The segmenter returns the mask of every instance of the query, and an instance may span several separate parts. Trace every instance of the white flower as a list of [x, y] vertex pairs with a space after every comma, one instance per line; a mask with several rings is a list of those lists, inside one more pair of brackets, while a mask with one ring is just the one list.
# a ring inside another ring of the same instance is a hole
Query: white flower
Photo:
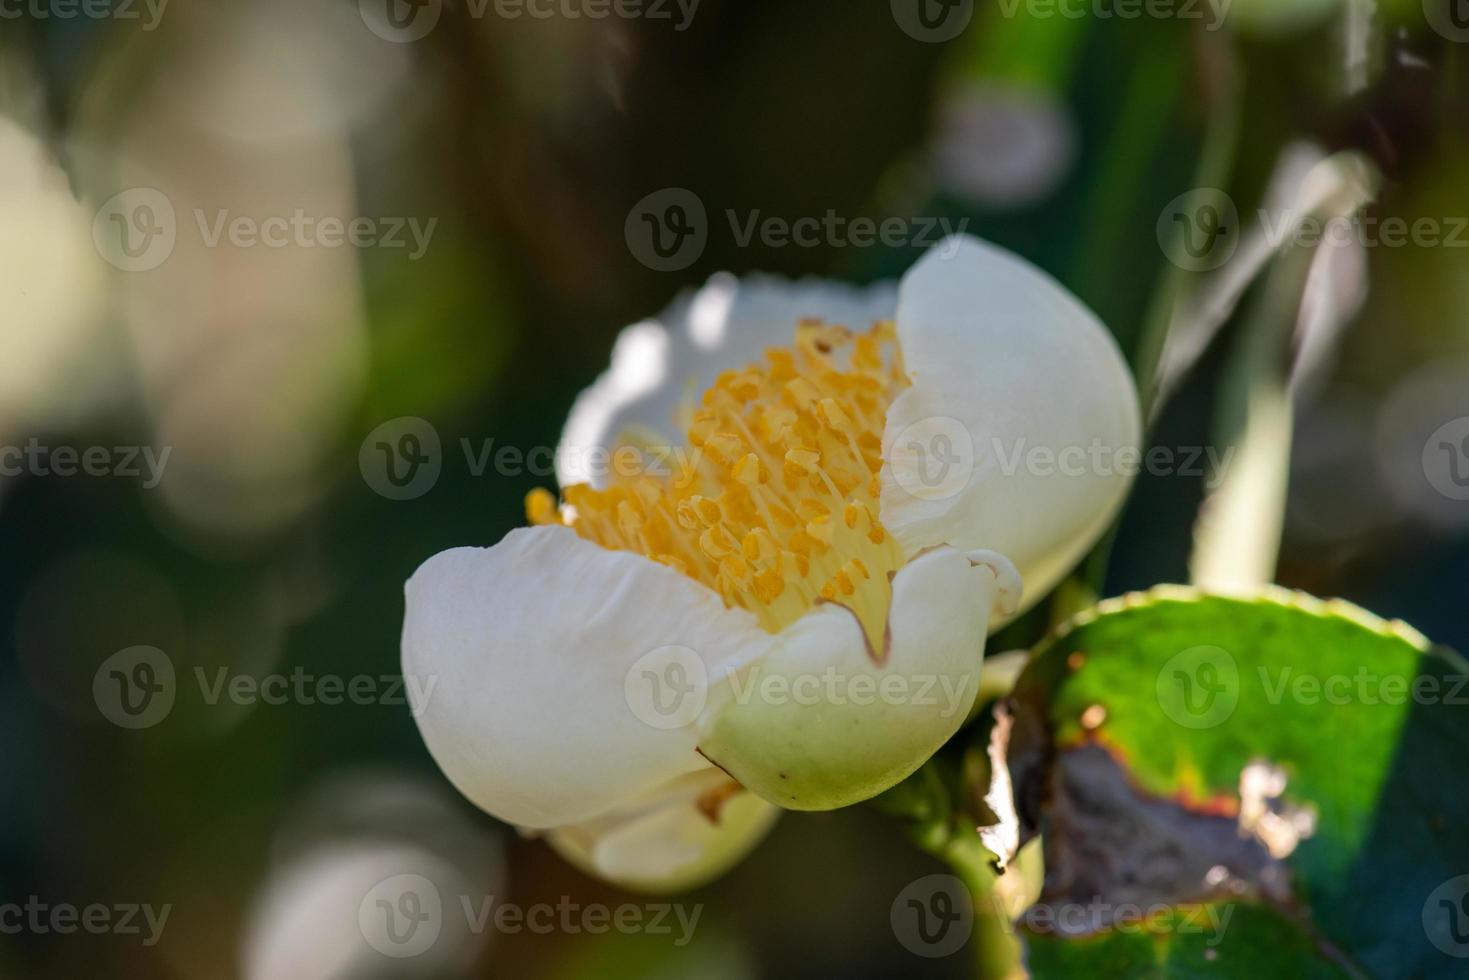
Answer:
[[772, 808], [827, 809], [867, 799], [910, 774], [960, 728], [975, 697], [986, 633], [1055, 586], [1110, 522], [1129, 484], [1124, 466], [1036, 466], [1034, 454], [1134, 450], [1140, 434], [1135, 390], [1114, 341], [1093, 315], [1043, 272], [994, 246], [963, 236], [933, 249], [894, 290], [717, 277], [662, 318], [631, 327], [617, 343], [611, 370], [576, 402], [556, 458], [564, 501], [541, 492], [527, 499], [533, 523], [489, 549], [459, 548], [431, 558], [409, 580], [403, 642], [404, 673], [438, 678], [418, 721], [431, 754], [464, 794], [492, 814], [523, 827], [551, 830], [553, 843], [576, 862], [611, 879], [646, 887], [697, 882], [736, 861], [771, 824]]

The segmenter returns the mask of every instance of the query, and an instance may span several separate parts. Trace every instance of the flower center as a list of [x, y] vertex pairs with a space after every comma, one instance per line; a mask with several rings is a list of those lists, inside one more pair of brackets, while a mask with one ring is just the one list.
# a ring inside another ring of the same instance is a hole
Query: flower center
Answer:
[[822, 601], [844, 605], [856, 615], [876, 656], [882, 656], [892, 576], [902, 564], [902, 551], [879, 521], [882, 438], [888, 404], [907, 384], [893, 323], [881, 321], [862, 334], [814, 319], [797, 325], [793, 346], [767, 349], [764, 361], [720, 376], [687, 420], [689, 452], [674, 454], [670, 476], [647, 475], [669, 469], [669, 453], [632, 434], [620, 434], [613, 458], [635, 449], [636, 466], [616, 465], [605, 490], [579, 484], [565, 488], [563, 508], [546, 489], [532, 491], [525, 504], [532, 524], [569, 524], [580, 536], [610, 549], [636, 552], [663, 563], [717, 590], [727, 605], [748, 608], [767, 631], [776, 632]]

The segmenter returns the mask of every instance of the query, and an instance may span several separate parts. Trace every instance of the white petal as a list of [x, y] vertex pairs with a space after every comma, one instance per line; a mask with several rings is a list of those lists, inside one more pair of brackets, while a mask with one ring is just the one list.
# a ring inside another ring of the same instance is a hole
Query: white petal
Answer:
[[725, 791], [734, 784], [726, 774], [710, 767], [701, 772], [678, 778], [651, 802], [583, 824], [552, 830], [547, 841], [564, 857], [583, 871], [619, 886], [645, 892], [668, 893], [692, 889], [719, 877], [745, 856], [770, 831], [781, 811], [752, 793], [737, 789], [708, 812], [700, 806], [701, 795]]
[[[473, 871], [425, 848], [404, 842], [353, 841], [342, 839], [323, 846], [272, 872], [253, 906], [243, 941], [242, 980], [309, 980], [375, 976], [388, 955], [396, 954], [405, 971], [393, 975], [404, 980], [429, 980], [462, 970], [488, 938], [460, 913], [460, 896], [490, 893], [497, 885], [474, 879]], [[412, 899], [443, 914], [424, 920], [428, 930], [440, 930], [430, 943], [404, 939], [373, 905], [379, 899], [391, 902], [411, 893]]]
[[[441, 553], [424, 564], [408, 582], [403, 642], [403, 673], [431, 693], [414, 709], [423, 738], [440, 767], [466, 797], [499, 818], [525, 827], [546, 828], [592, 818], [679, 775], [706, 767], [696, 752], [696, 717], [710, 683], [757, 656], [771, 640], [747, 611], [726, 609], [715, 592], [664, 566], [632, 553], [606, 550], [559, 526], [515, 530], [493, 549], [460, 548]], [[655, 684], [669, 667], [668, 652], [675, 653], [676, 680], [697, 689], [674, 703], [688, 718], [659, 726], [660, 719], [635, 710], [628, 684], [637, 682], [640, 665], [647, 664]]]
[[[889, 408], [885, 434], [881, 519], [910, 553], [944, 543], [963, 551], [990, 548], [1012, 559], [1025, 582], [1025, 607], [1047, 593], [1090, 547], [1110, 521], [1126, 494], [1140, 436], [1138, 401], [1131, 374], [1111, 335], [1089, 310], [1048, 275], [1013, 254], [969, 236], [951, 238], [928, 253], [902, 280], [897, 318], [899, 341], [912, 384]], [[935, 460], [943, 464], [944, 481], [924, 479]]]
[[888, 282], [865, 288], [813, 279], [794, 282], [761, 275], [742, 279], [720, 273], [696, 292], [682, 294], [660, 317], [626, 328], [615, 344], [611, 368], [578, 397], [563, 431], [556, 458], [557, 477], [562, 486], [583, 483], [605, 486], [605, 466], [598, 466], [597, 452], [611, 450], [623, 431], [640, 431], [672, 448], [683, 446], [682, 428], [675, 423], [682, 408], [694, 404], [721, 372], [759, 361], [768, 346], [790, 346], [798, 320], [811, 316], [861, 329], [880, 319], [892, 319], [896, 306], [896, 287]]
[[704, 754], [750, 789], [789, 809], [829, 809], [869, 799], [912, 773], [959, 729], [978, 690], [983, 647], [991, 615], [1004, 612], [997, 584], [1001, 559], [989, 554], [978, 564], [950, 548], [939, 548], [915, 558], [894, 576], [887, 657], [875, 663], [854, 615], [839, 605], [821, 605], [781, 632], [767, 657], [734, 676], [716, 693], [723, 701], [710, 707], [710, 731], [699, 743]]

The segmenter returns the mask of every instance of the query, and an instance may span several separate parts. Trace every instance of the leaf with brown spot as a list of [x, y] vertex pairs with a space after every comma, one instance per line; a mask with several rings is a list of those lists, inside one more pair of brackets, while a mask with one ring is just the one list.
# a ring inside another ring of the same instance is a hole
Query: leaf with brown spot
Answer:
[[[1020, 843], [1041, 832], [1046, 856], [1046, 889], [1026, 918], [1030, 968], [1036, 977], [1363, 977], [1442, 980], [1469, 975], [1469, 876], [1469, 766], [1469, 664], [1452, 652], [1434, 648], [1409, 628], [1377, 619], [1353, 606], [1274, 589], [1256, 598], [1232, 598], [1168, 588], [1107, 602], [1080, 617], [1039, 649], [1016, 686], [1005, 770], [990, 792], [1009, 779]], [[1179, 922], [1183, 908], [1229, 920], [1213, 932], [1186, 930]], [[1152, 906], [1162, 910], [1150, 925], [1130, 913]]]

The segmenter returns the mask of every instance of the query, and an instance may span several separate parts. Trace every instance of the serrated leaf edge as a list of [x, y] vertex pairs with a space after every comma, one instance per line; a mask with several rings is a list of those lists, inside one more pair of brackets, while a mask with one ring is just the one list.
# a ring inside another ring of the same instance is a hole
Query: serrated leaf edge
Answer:
[[1037, 657], [1078, 629], [1088, 625], [1105, 616], [1145, 608], [1167, 601], [1194, 602], [1209, 599], [1226, 599], [1258, 603], [1296, 610], [1324, 619], [1341, 619], [1362, 627], [1377, 635], [1403, 640], [1422, 652], [1434, 649], [1433, 643], [1418, 630], [1402, 620], [1382, 618], [1347, 600], [1338, 598], [1323, 599], [1301, 591], [1273, 585], [1247, 590], [1210, 590], [1188, 585], [1162, 584], [1143, 591], [1135, 591], [1101, 600], [1094, 606], [1078, 613], [1055, 628], [1034, 650], [1032, 657]]

